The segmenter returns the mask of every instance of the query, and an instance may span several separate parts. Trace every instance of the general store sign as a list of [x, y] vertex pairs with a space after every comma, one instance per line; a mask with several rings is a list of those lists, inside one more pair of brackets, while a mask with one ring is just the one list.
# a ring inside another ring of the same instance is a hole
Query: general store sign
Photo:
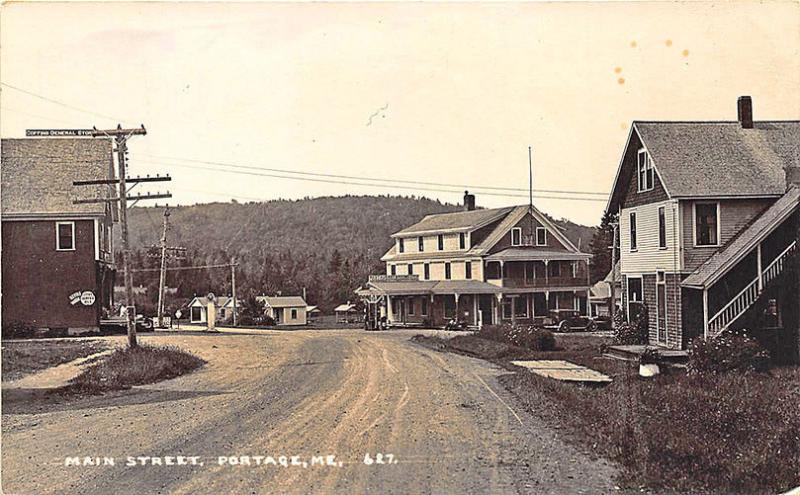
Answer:
[[94, 131], [91, 129], [26, 129], [26, 136], [29, 137], [91, 137]]

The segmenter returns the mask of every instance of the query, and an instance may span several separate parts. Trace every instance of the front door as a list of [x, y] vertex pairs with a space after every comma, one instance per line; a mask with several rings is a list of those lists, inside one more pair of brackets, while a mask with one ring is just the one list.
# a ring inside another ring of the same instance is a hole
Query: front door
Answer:
[[481, 316], [483, 325], [492, 325], [493, 323], [492, 319], [493, 315], [492, 302], [494, 296], [488, 295], [480, 295], [479, 298], [479, 311], [481, 312]]

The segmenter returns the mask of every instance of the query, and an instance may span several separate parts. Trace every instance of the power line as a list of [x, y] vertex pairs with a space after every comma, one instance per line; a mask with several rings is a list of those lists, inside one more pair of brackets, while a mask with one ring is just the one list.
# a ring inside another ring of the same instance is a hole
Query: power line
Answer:
[[[252, 170], [281, 173], [285, 173], [316, 177], [355, 180], [388, 183], [396, 183], [418, 185], [441, 186], [462, 189], [482, 189], [521, 192], [528, 192], [528, 189], [522, 188], [460, 184], [451, 184], [447, 183], [387, 178], [375, 178], [360, 176], [355, 176], [302, 171], [254, 166], [223, 162], [155, 155], [144, 153], [136, 153], [153, 158], [205, 164]], [[534, 192], [565, 194], [592, 195], [607, 197], [607, 193], [588, 191], [560, 190], [546, 189], [534, 189]]]
[[[166, 270], [171, 271], [192, 270], [199, 269], [222, 268], [228, 268], [232, 266], [231, 262], [226, 264], [204, 265], [193, 266], [177, 267], [167, 267]], [[130, 272], [149, 272], [160, 271], [162, 268], [142, 268], [138, 269], [131, 269]]]
[[[388, 184], [353, 182], [348, 180], [340, 180], [306, 177], [290, 176], [267, 173], [261, 173], [253, 171], [235, 170], [221, 170], [217, 168], [174, 163], [168, 165], [188, 168], [245, 175], [312, 182], [371, 187], [418, 191], [454, 193], [459, 191], [452, 189], [448, 189], [425, 187], [417, 187]], [[533, 195], [537, 199], [546, 199], [561, 200], [606, 202], [608, 198], [573, 197], [542, 195]], [[502, 197], [507, 197], [528, 198], [528, 194], [499, 193], [479, 191], [482, 195]], [[147, 163], [156, 164], [153, 162], [145, 162]]]
[[81, 112], [99, 117], [110, 120], [131, 123], [131, 121], [95, 112], [57, 100], [32, 92], [4, 82], [0, 82], [0, 85], [28, 95], [72, 110]]

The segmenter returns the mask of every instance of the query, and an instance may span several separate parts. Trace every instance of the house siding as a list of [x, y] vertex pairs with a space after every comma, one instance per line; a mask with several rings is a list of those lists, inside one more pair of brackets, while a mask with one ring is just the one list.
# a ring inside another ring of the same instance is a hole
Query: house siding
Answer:
[[[724, 200], [684, 200], [680, 202], [682, 220], [683, 242], [683, 268], [685, 272], [692, 272], [705, 262], [712, 255], [729, 241], [755, 218], [775, 201], [772, 199], [728, 199]], [[694, 246], [694, 204], [710, 202], [710, 201], [719, 202], [719, 219], [720, 229], [719, 236], [720, 246]]]
[[[635, 208], [627, 208], [622, 210], [620, 217], [620, 268], [623, 273], [653, 273], [657, 270], [663, 270], [669, 272], [680, 272], [679, 238], [680, 234], [678, 204], [674, 201], [664, 201], [639, 206]], [[660, 207], [665, 207], [666, 248], [660, 248], [659, 243], [659, 218], [658, 211]], [[630, 223], [630, 216], [632, 212], [636, 212], [637, 247], [636, 251], [631, 250]]]
[[[536, 228], [543, 227], [548, 228], [537, 220], [529, 213], [519, 221], [512, 228], [520, 228], [522, 232], [523, 240], [528, 236], [535, 235]], [[556, 251], [565, 252], [569, 250], [553, 233], [550, 229], [547, 229], [547, 240], [546, 245], [538, 246], [526, 246], [526, 248], [540, 249], [544, 251]], [[511, 229], [490, 249], [489, 253], [495, 253], [514, 246], [512, 246], [511, 239]]]
[[[100, 265], [95, 261], [95, 222], [91, 220], [75, 220], [75, 251], [56, 251], [55, 221], [38, 221], [2, 221], [2, 323], [4, 327], [13, 322], [23, 322], [37, 328], [65, 328], [78, 330], [99, 329], [100, 308], [108, 305], [111, 296], [103, 288]], [[72, 306], [69, 296], [75, 292], [91, 290], [96, 296], [96, 302], [89, 307], [79, 303]]]

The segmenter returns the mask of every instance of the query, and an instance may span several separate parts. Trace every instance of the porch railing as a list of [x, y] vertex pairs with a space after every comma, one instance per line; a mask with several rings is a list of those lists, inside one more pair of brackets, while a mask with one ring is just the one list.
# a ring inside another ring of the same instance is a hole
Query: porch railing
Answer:
[[506, 277], [502, 279], [491, 279], [489, 282], [502, 287], [511, 288], [545, 288], [568, 287], [584, 287], [589, 285], [586, 277], [547, 277], [549, 278], [539, 277], [530, 279]]
[[735, 296], [721, 309], [708, 320], [708, 337], [715, 337], [727, 329], [730, 325], [747, 311], [757, 300], [767, 285], [781, 274], [785, 268], [786, 260], [795, 252], [796, 242], [792, 242], [789, 246], [772, 261], [760, 274]]

